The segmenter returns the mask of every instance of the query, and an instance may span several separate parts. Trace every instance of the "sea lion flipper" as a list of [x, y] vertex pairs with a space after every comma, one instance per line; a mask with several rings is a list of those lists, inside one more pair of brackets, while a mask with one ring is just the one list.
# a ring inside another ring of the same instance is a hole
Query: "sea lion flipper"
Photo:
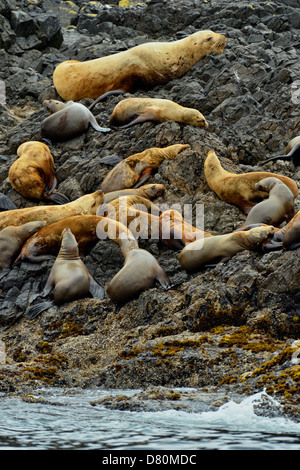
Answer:
[[138, 188], [144, 184], [149, 178], [151, 174], [152, 168], [148, 167], [149, 168], [145, 168], [145, 169], [141, 175], [139, 179], [132, 188]]
[[131, 121], [124, 125], [120, 126], [116, 126], [113, 128], [118, 129], [125, 129], [133, 126], [139, 124], [149, 121], [158, 121], [157, 115], [154, 112], [150, 111], [143, 114], [132, 116]]
[[49, 194], [45, 197], [48, 199], [49, 199], [57, 204], [61, 205], [69, 203], [70, 201], [64, 194], [57, 192], [55, 193]]
[[28, 308], [27, 309], [24, 314], [26, 317], [31, 319], [31, 320], [35, 318], [41, 313], [49, 308], [53, 306], [53, 302], [49, 301], [48, 302], [44, 302], [34, 305], [33, 305]]
[[105, 291], [103, 287], [91, 276], [90, 277], [90, 283], [89, 290], [91, 294], [94, 298], [97, 298], [104, 299], [105, 295]]
[[97, 122], [95, 118], [91, 112], [90, 114], [90, 121], [89, 119], [90, 124], [93, 128], [95, 130], [99, 132], [109, 132], [112, 130], [109, 128], [100, 127]]
[[9, 197], [2, 193], [0, 193], [0, 210], [12, 210], [17, 209], [17, 207]]
[[277, 160], [278, 159], [285, 159], [289, 156], [285, 155], [278, 155], [280, 156], [275, 156], [268, 159], [260, 163], [262, 164], [262, 165], [268, 162]]
[[164, 273], [163, 269], [161, 269], [157, 272], [156, 277], [156, 279], [165, 290], [171, 288], [171, 283], [169, 278], [165, 272]]

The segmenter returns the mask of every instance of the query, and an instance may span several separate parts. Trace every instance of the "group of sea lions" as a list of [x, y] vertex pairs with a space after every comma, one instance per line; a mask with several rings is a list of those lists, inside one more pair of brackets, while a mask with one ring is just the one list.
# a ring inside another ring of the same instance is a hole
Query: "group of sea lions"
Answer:
[[[233, 174], [224, 169], [214, 151], [209, 151], [203, 168], [208, 185], [223, 200], [240, 208], [247, 216], [244, 226], [231, 234], [213, 235], [189, 224], [177, 210], [162, 211], [151, 201], [165, 190], [162, 184], [145, 184], [152, 172], [165, 160], [172, 160], [180, 153], [189, 148], [189, 144], [176, 144], [163, 148], [151, 148], [123, 159], [110, 170], [98, 190], [71, 202], [63, 195], [55, 191], [56, 183], [53, 158], [47, 144], [37, 141], [22, 143], [17, 152], [18, 158], [9, 169], [9, 178], [13, 187], [27, 199], [53, 201], [56, 205], [41, 205], [28, 208], [7, 210], [0, 213], [0, 230], [1, 268], [6, 270], [24, 260], [39, 262], [50, 257], [56, 257], [43, 293], [33, 294], [26, 313], [31, 319], [53, 304], [52, 300], [33, 305], [37, 296], [46, 297], [54, 290], [53, 302], [59, 304], [90, 295], [103, 298], [105, 294], [103, 287], [93, 278], [80, 258], [101, 238], [108, 238], [117, 242], [124, 258], [124, 266], [107, 285], [106, 292], [112, 301], [121, 304], [135, 297], [141, 292], [152, 287], [157, 280], [163, 288], [171, 288], [170, 280], [153, 255], [139, 247], [133, 228], [139, 225], [147, 228], [148, 233], [156, 232], [164, 245], [173, 250], [180, 250], [179, 262], [186, 271], [197, 271], [203, 266], [209, 266], [228, 259], [241, 250], [260, 250], [263, 245], [275, 250], [289, 232], [290, 223], [300, 235], [300, 226], [294, 213], [294, 200], [298, 193], [297, 183], [287, 177], [268, 172]], [[87, 130], [90, 124], [98, 132], [108, 132], [112, 129], [123, 129], [146, 121], [159, 122], [170, 120], [198, 127], [207, 127], [206, 119], [198, 110], [183, 107], [172, 101], [152, 98], [131, 98], [120, 101], [111, 115], [109, 127], [100, 127], [91, 111], [96, 104], [111, 94], [125, 93], [140, 87], [149, 88], [183, 76], [193, 65], [212, 52], [221, 54], [226, 44], [226, 36], [207, 30], [198, 32], [178, 41], [146, 43], [116, 54], [84, 62], [66, 61], [57, 66], [53, 75], [54, 86], [65, 103], [57, 100], [45, 100], [42, 105], [51, 113], [41, 124], [41, 135], [56, 142], [72, 138]], [[299, 147], [297, 140], [287, 152], [287, 158], [293, 158]], [[76, 101], [84, 98], [96, 99], [89, 108]], [[289, 223], [282, 229], [276, 228], [284, 221]]]

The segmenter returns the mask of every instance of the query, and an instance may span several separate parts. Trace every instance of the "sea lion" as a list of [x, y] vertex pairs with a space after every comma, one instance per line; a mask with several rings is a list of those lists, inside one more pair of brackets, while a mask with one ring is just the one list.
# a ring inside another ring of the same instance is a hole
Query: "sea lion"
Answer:
[[[111, 300], [116, 303], [121, 305], [137, 297], [140, 293], [153, 287], [157, 280], [163, 288], [167, 289], [171, 287], [170, 280], [153, 255], [147, 251], [139, 248], [137, 241], [130, 231], [122, 224], [115, 221], [111, 221], [109, 226], [105, 231], [105, 219], [98, 226], [97, 232], [100, 238], [104, 238], [105, 233], [111, 239], [119, 244], [122, 254], [125, 260], [124, 265], [108, 284], [106, 291]], [[116, 224], [114, 229], [113, 224]]]
[[[97, 283], [80, 258], [76, 239], [69, 228], [65, 228], [62, 234], [61, 247], [57, 257], [53, 265], [43, 292], [40, 296], [45, 297], [50, 294], [51, 290], [54, 289], [54, 303], [58, 305], [78, 299], [91, 296], [104, 299], [104, 289]], [[31, 306], [26, 310], [25, 315], [32, 319], [51, 306], [53, 306], [53, 302], [44, 302]]]
[[187, 271], [196, 271], [205, 266], [213, 266], [220, 262], [225, 262], [239, 252], [245, 250], [257, 251], [266, 239], [275, 232], [275, 228], [272, 226], [262, 225], [264, 226], [255, 227], [249, 230], [241, 231], [236, 231], [228, 234], [212, 236], [197, 240], [187, 245], [179, 254], [179, 261], [183, 269]]
[[104, 204], [123, 196], [136, 195], [149, 199], [153, 199], [163, 194], [165, 188], [163, 184], [147, 184], [136, 188], [130, 188], [114, 191], [109, 192], [104, 195]]
[[255, 224], [264, 224], [278, 226], [284, 221], [289, 222], [293, 217], [295, 213], [294, 202], [294, 196], [290, 189], [281, 181], [277, 178], [269, 177], [261, 180], [254, 185], [257, 190], [269, 192], [269, 198], [262, 201], [255, 205], [250, 211], [245, 221], [245, 226]]
[[20, 226], [9, 226], [5, 228], [0, 231], [0, 269], [2, 270], [10, 267], [17, 254], [18, 254], [26, 240], [30, 237], [36, 232], [45, 226], [45, 222], [41, 221], [36, 221], [30, 222]]
[[122, 100], [116, 105], [110, 117], [110, 127], [117, 129], [124, 129], [147, 121], [158, 122], [163, 122], [171, 120], [177, 122], [185, 124], [189, 124], [196, 127], [208, 127], [208, 124], [204, 116], [196, 109], [184, 107], [170, 100], [165, 99], [145, 98], [130, 98]]
[[150, 213], [154, 215], [159, 216], [161, 213], [161, 209], [148, 199], [137, 195], [131, 195], [119, 197], [113, 200], [106, 204], [102, 204], [97, 211], [97, 215], [110, 218], [118, 221], [127, 226], [128, 222], [127, 220], [128, 208], [133, 207], [138, 210]]
[[96, 98], [110, 90], [122, 90], [126, 92], [138, 87], [152, 87], [159, 84], [164, 84], [176, 78], [180, 78], [194, 65], [210, 53], [222, 54], [226, 43], [226, 36], [207, 30], [197, 32], [185, 38], [170, 42], [153, 42], [141, 44], [130, 49], [104, 57], [83, 62], [71, 60], [60, 63], [55, 69], [53, 75], [53, 83], [59, 95], [65, 100], [72, 100], [77, 101], [83, 98]]
[[75, 237], [77, 241], [79, 252], [81, 256], [85, 255], [89, 248], [91, 248], [99, 239], [96, 232], [97, 225], [101, 221], [103, 217], [95, 215], [78, 215], [74, 216], [68, 217], [46, 226], [38, 231], [25, 242], [15, 262], [15, 265], [21, 261], [39, 262], [50, 259], [58, 254], [60, 248], [62, 233], [65, 228], [69, 228]]
[[261, 180], [268, 177], [273, 177], [277, 178], [287, 185], [296, 198], [299, 192], [296, 182], [286, 176], [268, 172], [250, 172], [238, 174], [229, 172], [222, 167], [219, 159], [214, 151], [209, 151], [204, 164], [204, 171], [207, 182], [210, 188], [218, 195], [221, 200], [236, 206], [247, 215], [251, 208], [258, 202], [268, 197], [268, 192], [255, 188], [255, 184]]
[[299, 166], [300, 164], [300, 136], [296, 136], [289, 142], [285, 149], [284, 155], [280, 155], [278, 156], [272, 157], [262, 162], [262, 164], [264, 164], [270, 161], [279, 160], [277, 159], [288, 160], [292, 160], [292, 161], [295, 166]]
[[45, 221], [47, 225], [71, 216], [81, 214], [95, 215], [98, 208], [102, 203], [104, 198], [104, 193], [100, 190], [98, 190], [93, 193], [85, 195], [73, 201], [63, 205], [57, 206], [52, 205], [46, 206], [38, 206], [1, 212], [0, 215], [0, 229], [7, 227], [9, 225], [21, 225], [27, 222], [32, 221], [41, 220]]
[[41, 135], [54, 141], [62, 141], [74, 138], [86, 131], [90, 124], [97, 132], [110, 132], [111, 128], [100, 127], [97, 122], [95, 117], [87, 107], [80, 103], [76, 103], [73, 101], [69, 101], [65, 103], [52, 99], [48, 100], [44, 100], [43, 105], [47, 111], [48, 111], [52, 114], [41, 123]]
[[181, 213], [177, 210], [165, 210], [160, 214], [159, 230], [160, 238], [163, 244], [168, 248], [174, 250], [181, 250], [187, 245], [197, 240], [205, 237], [209, 237], [213, 236], [213, 235], [194, 226], [189, 223], [183, 218]]
[[295, 214], [295, 215], [286, 226], [283, 227], [281, 231], [282, 241], [282, 248], [285, 250], [293, 250], [299, 248], [300, 244], [300, 211]]
[[152, 170], [158, 168], [161, 163], [165, 160], [172, 160], [181, 152], [190, 147], [186, 144], [175, 144], [164, 148], [151, 148], [139, 153], [129, 156], [115, 166], [105, 177], [101, 185], [101, 189], [106, 193], [117, 190], [134, 187], [135, 188], [140, 187], [150, 176]]
[[54, 161], [49, 148], [46, 144], [38, 141], [29, 141], [20, 145], [17, 150], [18, 159], [12, 164], [9, 170], [9, 178], [12, 185], [16, 190], [26, 198], [34, 200], [44, 200], [51, 201], [58, 204], [66, 204], [70, 200], [64, 195], [54, 191], [57, 184], [54, 168]]

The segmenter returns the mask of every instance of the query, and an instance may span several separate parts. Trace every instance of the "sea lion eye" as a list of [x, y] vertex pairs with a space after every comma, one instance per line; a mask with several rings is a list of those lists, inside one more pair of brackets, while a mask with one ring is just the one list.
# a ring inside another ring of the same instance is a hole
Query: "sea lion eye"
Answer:
[[213, 37], [211, 36], [210, 38], [209, 36], [206, 40], [206, 42], [207, 42], [211, 41]]

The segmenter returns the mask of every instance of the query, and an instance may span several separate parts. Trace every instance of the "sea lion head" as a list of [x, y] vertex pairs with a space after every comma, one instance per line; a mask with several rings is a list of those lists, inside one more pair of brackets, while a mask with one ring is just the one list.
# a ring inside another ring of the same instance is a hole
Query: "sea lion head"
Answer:
[[45, 109], [52, 114], [65, 108], [68, 103], [65, 103], [58, 100], [51, 99], [49, 100], [44, 100], [43, 103], [42, 103]]
[[255, 188], [261, 191], [265, 191], [269, 192], [276, 184], [284, 184], [278, 178], [274, 177], [268, 177], [261, 180], [257, 183], [255, 184]]
[[144, 185], [143, 189], [145, 193], [146, 197], [150, 198], [151, 199], [159, 196], [162, 195], [165, 190], [165, 188], [163, 184], [147, 184], [149, 185]]

